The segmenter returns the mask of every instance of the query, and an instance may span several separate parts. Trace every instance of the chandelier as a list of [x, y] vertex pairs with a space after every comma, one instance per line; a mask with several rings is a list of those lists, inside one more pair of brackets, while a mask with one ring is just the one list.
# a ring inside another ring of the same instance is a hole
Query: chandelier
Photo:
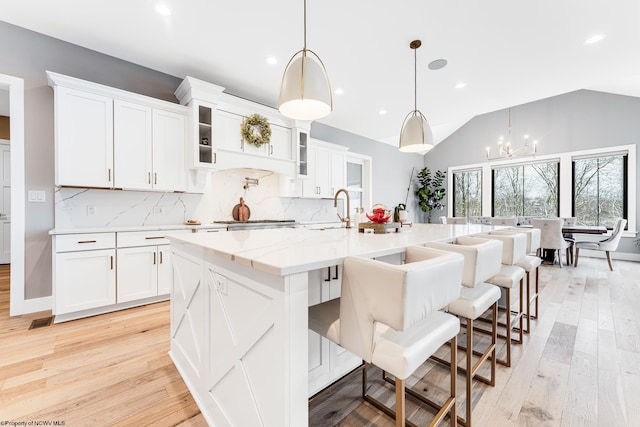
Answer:
[[502, 136], [499, 138], [498, 145], [498, 155], [491, 157], [491, 147], [487, 146], [486, 149], [486, 156], [487, 160], [508, 159], [516, 157], [520, 157], [535, 156], [537, 151], [537, 142], [535, 139], [530, 147], [528, 140], [528, 135], [524, 135], [524, 144], [518, 148], [514, 148], [512, 144], [511, 119], [511, 107], [508, 110], [508, 138], [506, 142]]

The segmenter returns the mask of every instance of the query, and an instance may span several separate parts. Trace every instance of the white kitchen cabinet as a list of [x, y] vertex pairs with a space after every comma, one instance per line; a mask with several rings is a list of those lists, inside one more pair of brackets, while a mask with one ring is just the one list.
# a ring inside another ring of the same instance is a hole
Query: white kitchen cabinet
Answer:
[[292, 139], [292, 130], [282, 126], [271, 124], [272, 135], [271, 136], [269, 146], [269, 156], [273, 158], [284, 160], [294, 160], [294, 156], [293, 149], [294, 145]]
[[55, 186], [82, 186], [104, 188], [113, 187], [113, 98], [69, 88], [58, 86], [55, 89]]
[[109, 305], [116, 303], [116, 268], [115, 233], [101, 233], [99, 234], [85, 234], [57, 236], [54, 241], [53, 294], [53, 312], [56, 316]]
[[114, 132], [113, 142], [115, 177], [115, 187], [127, 189], [149, 190], [153, 188], [152, 182], [153, 156], [153, 143], [152, 108], [134, 103], [114, 100], [114, 120], [113, 124]]
[[55, 89], [55, 185], [62, 186], [170, 191], [187, 191], [187, 178], [185, 164], [186, 122], [188, 108], [179, 105], [53, 73], [48, 71], [49, 84]]
[[161, 232], [136, 231], [132, 232], [118, 232], [117, 255], [118, 259], [117, 270], [117, 302], [120, 303], [169, 294], [172, 283], [172, 274], [170, 253], [168, 241], [165, 237], [165, 232], [176, 233], [188, 232], [188, 230], [165, 230]]
[[153, 110], [153, 187], [155, 190], [172, 191], [185, 191], [186, 187], [185, 152], [186, 130], [186, 115], [176, 113], [155, 108]]
[[346, 168], [345, 157], [346, 148], [338, 146], [333, 144], [312, 142], [308, 146], [306, 150], [307, 154], [307, 178], [302, 181], [302, 193], [304, 198], [333, 198], [337, 190], [345, 187], [345, 172]]
[[219, 109], [216, 113], [213, 133], [214, 135], [214, 142], [217, 149], [221, 149], [249, 154], [264, 156], [268, 156], [269, 152], [269, 144], [264, 144], [259, 147], [250, 144], [243, 139], [241, 133], [242, 124], [245, 118], [241, 115]]

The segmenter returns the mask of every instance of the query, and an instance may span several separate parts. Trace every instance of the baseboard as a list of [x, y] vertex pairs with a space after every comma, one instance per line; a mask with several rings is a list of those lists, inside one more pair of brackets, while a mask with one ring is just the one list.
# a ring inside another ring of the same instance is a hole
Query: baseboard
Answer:
[[43, 297], [24, 300], [20, 302], [18, 307], [10, 306], [10, 316], [15, 316], [39, 312], [52, 310], [52, 296], [46, 296], [48, 297]]

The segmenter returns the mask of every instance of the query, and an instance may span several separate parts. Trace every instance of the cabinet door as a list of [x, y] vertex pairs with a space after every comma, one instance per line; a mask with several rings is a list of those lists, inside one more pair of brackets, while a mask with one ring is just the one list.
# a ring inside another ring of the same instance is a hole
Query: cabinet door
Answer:
[[186, 131], [186, 118], [184, 115], [172, 112], [155, 109], [153, 111], [153, 172], [152, 176], [153, 188], [157, 190], [170, 191], [186, 191], [185, 153]]
[[57, 86], [55, 94], [55, 118], [56, 128], [55, 157], [56, 185], [81, 186], [89, 187], [108, 188], [113, 187], [113, 107], [111, 98]]
[[272, 134], [269, 145], [269, 157], [286, 160], [293, 160], [293, 148], [292, 133], [291, 129], [277, 125], [271, 125]]
[[109, 305], [116, 303], [115, 249], [60, 253], [55, 255], [54, 298], [54, 314], [64, 314]]
[[117, 273], [117, 302], [120, 303], [150, 297], [157, 296], [158, 292], [157, 287], [158, 280], [157, 273], [157, 268], [158, 258], [156, 246], [144, 246], [146, 247], [120, 248], [117, 251], [118, 256]]
[[302, 197], [307, 198], [320, 198], [318, 188], [316, 181], [316, 164], [317, 148], [312, 146], [308, 146], [306, 152], [307, 150], [307, 178], [302, 180]]
[[335, 195], [336, 191], [342, 188], [346, 188], [346, 157], [344, 152], [336, 151], [331, 151], [331, 191], [330, 189], [331, 196]]
[[173, 281], [173, 273], [171, 261], [171, 251], [169, 245], [162, 245], [164, 246], [159, 246], [157, 251], [158, 255], [157, 278], [157, 294], [160, 295], [170, 294]]
[[152, 189], [152, 109], [142, 105], [114, 100], [114, 151], [115, 187], [119, 188], [147, 190]]
[[213, 135], [215, 148], [239, 152], [242, 152], [243, 148], [243, 144], [241, 136], [241, 127], [243, 119], [242, 116], [221, 110], [215, 112], [215, 120], [213, 124]]
[[316, 161], [315, 170], [316, 184], [318, 187], [319, 197], [324, 198], [331, 198], [335, 195], [332, 191], [331, 178], [331, 151], [323, 148], [317, 148], [315, 159]]

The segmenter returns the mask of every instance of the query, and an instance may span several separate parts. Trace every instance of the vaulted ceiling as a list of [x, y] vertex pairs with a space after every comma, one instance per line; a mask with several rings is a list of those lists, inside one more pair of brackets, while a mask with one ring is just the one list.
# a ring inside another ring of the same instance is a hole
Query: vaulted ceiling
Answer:
[[[334, 96], [334, 112], [320, 122], [390, 144], [395, 142], [405, 115], [414, 107], [414, 55], [408, 44], [415, 39], [422, 39], [422, 46], [417, 52], [417, 104], [431, 124], [435, 140], [439, 142], [476, 115], [580, 89], [589, 89], [640, 97], [640, 0], [454, 0], [450, 1], [418, 0], [383, 1], [379, 0], [307, 0], [307, 44], [325, 63], [333, 89], [342, 89], [342, 94]], [[11, 0], [2, 2], [1, 20], [179, 77], [190, 75], [226, 87], [226, 92], [276, 107], [282, 73], [289, 58], [303, 46], [303, 0], [256, 1], [204, 0], [85, 1], [73, 0]], [[429, 70], [429, 62], [445, 58], [449, 64], [441, 70]], [[157, 5], [165, 5], [172, 13], [167, 17], [156, 12]], [[601, 41], [587, 45], [584, 41], [597, 34], [606, 35]], [[275, 65], [267, 63], [268, 57], [277, 60]]]

